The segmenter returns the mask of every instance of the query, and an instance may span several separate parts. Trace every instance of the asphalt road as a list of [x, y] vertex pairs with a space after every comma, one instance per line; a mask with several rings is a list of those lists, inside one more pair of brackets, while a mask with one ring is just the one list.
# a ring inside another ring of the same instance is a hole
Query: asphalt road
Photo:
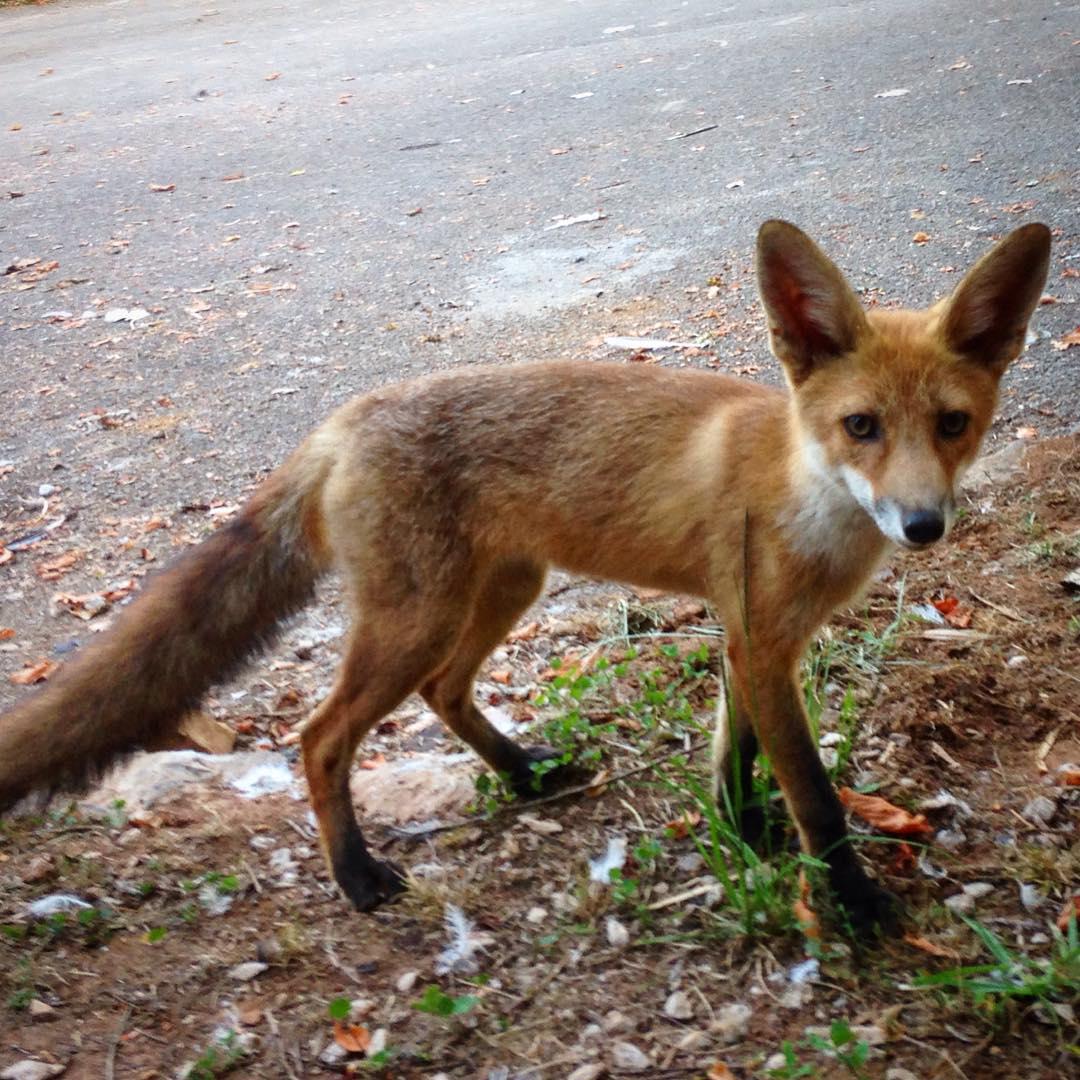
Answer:
[[[529, 360], [553, 352], [604, 358], [604, 333], [649, 333], [714, 342], [718, 365], [774, 378], [760, 332], [749, 268], [756, 225], [771, 215], [795, 220], [819, 239], [871, 300], [924, 302], [948, 289], [995, 235], [1037, 218], [1059, 230], [1049, 292], [1061, 302], [1039, 309], [1036, 341], [1012, 377], [998, 437], [1027, 426], [1049, 435], [1080, 420], [1076, 373], [1080, 350], [1052, 348], [1078, 318], [1077, 143], [1080, 126], [1080, 7], [1046, 0], [846, 0], [748, 0], [739, 4], [629, 0], [429, 0], [425, 2], [77, 1], [0, 8], [0, 268], [23, 267], [0, 277], [0, 539], [31, 511], [47, 483], [90, 531], [112, 516], [237, 496], [336, 402], [390, 378], [465, 362]], [[19, 578], [0, 599], [28, 599]], [[598, 219], [552, 229], [577, 214]]]

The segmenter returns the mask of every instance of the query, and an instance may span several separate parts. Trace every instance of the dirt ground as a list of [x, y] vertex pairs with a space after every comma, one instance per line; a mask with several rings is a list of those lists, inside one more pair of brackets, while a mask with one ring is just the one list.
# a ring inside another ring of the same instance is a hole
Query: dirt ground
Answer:
[[[708, 768], [704, 737], [717, 691], [718, 633], [701, 604], [558, 579], [486, 671], [480, 691], [501, 718], [535, 730], [550, 722], [581, 750], [594, 751], [599, 778], [590, 790], [538, 805], [505, 804], [479, 790], [413, 832], [375, 825], [375, 845], [415, 874], [411, 894], [371, 916], [355, 915], [329, 884], [305, 803], [286, 791], [246, 801], [222, 786], [187, 787], [144, 812], [98, 799], [6, 822], [0, 835], [0, 962], [4, 991], [0, 1066], [29, 1058], [66, 1067], [65, 1077], [312, 1076], [341, 1072], [402, 1077], [803, 1076], [1060, 1078], [1076, 1067], [1076, 970], [1043, 995], [962, 993], [918, 985], [919, 975], [990, 961], [966, 913], [1034, 972], [1061, 944], [1052, 927], [1080, 881], [1078, 818], [1080, 603], [1065, 579], [1080, 563], [1080, 438], [1037, 440], [996, 479], [977, 486], [949, 543], [924, 556], [895, 558], [858, 608], [835, 618], [807, 669], [825, 746], [844, 746], [845, 716], [858, 727], [837, 779], [927, 817], [926, 847], [867, 842], [864, 855], [907, 905], [907, 937], [866, 945], [847, 936], [819, 887], [807, 899], [823, 923], [820, 938], [802, 933], [792, 908], [799, 887], [779, 871], [796, 865], [782, 842], [764, 864], [778, 869], [769, 901], [745, 924], [712, 875], [709, 822], [693, 792]], [[237, 733], [237, 749], [270, 748], [295, 768], [296, 725], [330, 678], [341, 628], [338, 600], [332, 589], [268, 659], [206, 705]], [[431, 716], [407, 704], [364, 747], [359, 772], [374, 775], [412, 757], [461, 753]], [[177, 522], [107, 525], [85, 562], [143, 559], [186, 532]], [[2, 572], [17, 580], [64, 576], [67, 545], [59, 528], [24, 550]], [[463, 911], [476, 956], [445, 973], [448, 904]], [[623, 837], [630, 853], [614, 885], [591, 882], [589, 861]], [[61, 892], [91, 905], [66, 914], [31, 918], [28, 904]], [[7, 634], [8, 668], [37, 659]], [[839, 1020], [853, 1033], [831, 1041], [828, 1028]], [[207, 530], [214, 509], [190, 512]]]

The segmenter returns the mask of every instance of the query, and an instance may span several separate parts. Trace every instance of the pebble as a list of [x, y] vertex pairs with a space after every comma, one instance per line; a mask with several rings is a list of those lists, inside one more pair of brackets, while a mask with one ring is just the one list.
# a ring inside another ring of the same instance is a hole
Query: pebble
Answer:
[[956, 914], [969, 914], [973, 912], [975, 908], [975, 898], [965, 892], [961, 892], [945, 899], [944, 904], [949, 910]]
[[1054, 800], [1044, 795], [1039, 795], [1034, 798], [1022, 809], [1021, 816], [1035, 823], [1048, 825], [1057, 811], [1057, 805]]
[[920, 1080], [915, 1074], [905, 1068], [899, 1067], [893, 1067], [886, 1070], [885, 1076], [885, 1080]]
[[539, 924], [545, 921], [548, 917], [548, 913], [546, 909], [540, 906], [533, 906], [526, 914], [526, 921], [532, 924]]
[[935, 837], [935, 843], [940, 847], [948, 851], [955, 851], [965, 844], [967, 840], [965, 833], [958, 829], [943, 829], [938, 832]]
[[594, 1063], [589, 1063], [577, 1067], [567, 1078], [567, 1080], [596, 1080], [604, 1073], [604, 1066]]
[[58, 489], [54, 484], [44, 483], [38, 486], [38, 496], [45, 498], [52, 496]]
[[338, 1066], [344, 1063], [349, 1053], [335, 1042], [331, 1042], [318, 1056], [318, 1061], [323, 1064], [332, 1067]]
[[652, 1066], [652, 1060], [635, 1044], [623, 1041], [617, 1041], [612, 1046], [612, 1061], [615, 1067], [630, 1072], [644, 1072]]
[[267, 970], [269, 965], [265, 963], [257, 961], [252, 961], [237, 965], [229, 971], [229, 977], [236, 981], [250, 981]]
[[681, 1051], [687, 1053], [695, 1053], [701, 1050], [707, 1042], [709, 1037], [706, 1032], [699, 1030], [692, 1030], [685, 1033], [679, 1040], [676, 1047]]
[[66, 1066], [47, 1063], [32, 1059], [25, 1059], [6, 1068], [0, 1075], [0, 1080], [44, 1080], [61, 1075], [65, 1071]]
[[964, 893], [976, 900], [986, 897], [994, 892], [994, 886], [986, 882], [974, 882], [963, 885], [963, 889]]
[[748, 1032], [752, 1011], [750, 1007], [744, 1003], [731, 1003], [723, 1006], [716, 1011], [714, 1018], [709, 1026], [709, 1030], [719, 1038], [724, 1044], [732, 1044], [744, 1038]]
[[609, 945], [615, 948], [623, 948], [629, 943], [630, 937], [629, 932], [625, 925], [615, 918], [610, 915], [605, 922], [605, 934]]
[[376, 1006], [376, 1000], [368, 998], [358, 998], [350, 1001], [350, 1021], [358, 1021], [373, 1012]]
[[19, 876], [25, 884], [31, 884], [41, 882], [55, 873], [55, 864], [51, 855], [43, 854], [33, 858]]
[[410, 993], [413, 989], [418, 979], [418, 972], [414, 971], [410, 971], [402, 974], [396, 981], [395, 985], [398, 992], [404, 994]]
[[663, 1007], [664, 1014], [673, 1020], [691, 1020], [694, 1015], [694, 1009], [693, 1002], [689, 994], [680, 990], [670, 994]]
[[603, 1017], [602, 1024], [604, 1031], [610, 1034], [630, 1030], [632, 1025], [628, 1017], [616, 1009], [611, 1010]]
[[31, 1018], [38, 1021], [47, 1021], [57, 1018], [58, 1012], [54, 1007], [43, 1001], [35, 998], [30, 1001], [28, 1011]]

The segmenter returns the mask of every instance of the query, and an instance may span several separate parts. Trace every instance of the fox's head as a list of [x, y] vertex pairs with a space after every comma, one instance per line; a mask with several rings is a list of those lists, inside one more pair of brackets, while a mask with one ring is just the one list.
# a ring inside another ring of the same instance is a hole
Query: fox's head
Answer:
[[889, 540], [915, 549], [943, 537], [953, 518], [955, 484], [976, 454], [994, 413], [1000, 379], [1006, 367], [1023, 350], [1028, 321], [1041, 295], [1048, 271], [1051, 232], [1043, 224], [1028, 224], [1012, 232], [978, 262], [949, 297], [926, 310], [864, 310], [840, 271], [802, 231], [787, 222], [772, 220], [760, 227], [757, 250], [758, 287], [766, 311], [772, 350], [783, 365], [793, 396], [794, 417], [802, 442], [797, 451], [812, 470], [845, 487]]

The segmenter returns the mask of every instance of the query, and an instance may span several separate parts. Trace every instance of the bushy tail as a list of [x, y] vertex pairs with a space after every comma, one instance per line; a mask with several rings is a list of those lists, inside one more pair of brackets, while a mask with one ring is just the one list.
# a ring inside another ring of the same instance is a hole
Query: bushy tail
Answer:
[[197, 705], [208, 687], [230, 676], [249, 655], [266, 645], [278, 623], [307, 603], [329, 560], [323, 538], [319, 495], [329, 465], [310, 441], [264, 483], [238, 516], [158, 575], [106, 633], [63, 670], [55, 680], [0, 717], [0, 810], [34, 791], [83, 788], [111, 762], [159, 736], [175, 731], [185, 713]]

